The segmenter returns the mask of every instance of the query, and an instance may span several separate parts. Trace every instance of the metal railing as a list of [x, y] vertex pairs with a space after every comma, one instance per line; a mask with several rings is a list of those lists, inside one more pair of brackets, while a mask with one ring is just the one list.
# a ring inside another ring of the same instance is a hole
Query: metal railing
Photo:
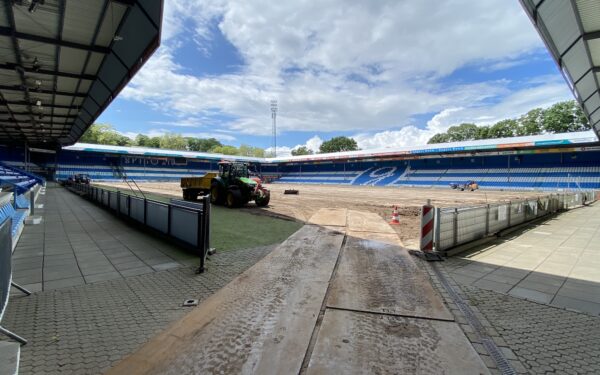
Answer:
[[[12, 218], [9, 217], [0, 224], [0, 324], [4, 314], [9, 300], [11, 286], [16, 288], [25, 294], [30, 296], [30, 292], [12, 281], [12, 236], [11, 234]], [[28, 343], [25, 339], [14, 333], [4, 328], [0, 325], [0, 333], [5, 335], [23, 344]]]
[[434, 242], [435, 250], [442, 252], [463, 244], [493, 235], [503, 230], [561, 210], [565, 210], [595, 201], [597, 192], [591, 191], [581, 191], [574, 193], [564, 193], [546, 195], [541, 197], [468, 207], [436, 208], [435, 212], [434, 235]]
[[114, 212], [118, 215], [150, 229], [155, 232], [173, 239], [181, 244], [198, 252], [200, 259], [200, 265], [198, 272], [204, 272], [207, 253], [210, 246], [210, 195], [201, 197], [198, 203], [183, 204], [176, 202], [166, 203], [109, 190], [87, 184], [71, 184], [66, 187], [96, 203]]

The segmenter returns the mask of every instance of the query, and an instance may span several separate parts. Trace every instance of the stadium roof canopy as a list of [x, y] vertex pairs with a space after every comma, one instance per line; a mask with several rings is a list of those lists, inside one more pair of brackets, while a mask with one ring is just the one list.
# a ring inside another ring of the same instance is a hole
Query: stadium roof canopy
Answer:
[[25, 142], [29, 145], [49, 147], [74, 143], [110, 103], [159, 45], [161, 28], [163, 0], [3, 0], [0, 9], [0, 143]]
[[522, 4], [558, 65], [574, 95], [581, 105], [596, 133], [600, 137], [600, 2], [596, 0], [521, 0]]
[[433, 144], [417, 146], [354, 151], [310, 155], [267, 158], [248, 157], [187, 151], [171, 150], [143, 147], [131, 147], [78, 143], [71, 146], [63, 147], [63, 150], [115, 154], [126, 156], [165, 157], [176, 157], [217, 161], [222, 159], [252, 162], [279, 163], [285, 163], [305, 161], [341, 161], [372, 158], [404, 158], [417, 157], [421, 155], [432, 154], [439, 155], [453, 153], [501, 152], [524, 149], [558, 148], [589, 145], [597, 143], [597, 139], [592, 131], [505, 138]]

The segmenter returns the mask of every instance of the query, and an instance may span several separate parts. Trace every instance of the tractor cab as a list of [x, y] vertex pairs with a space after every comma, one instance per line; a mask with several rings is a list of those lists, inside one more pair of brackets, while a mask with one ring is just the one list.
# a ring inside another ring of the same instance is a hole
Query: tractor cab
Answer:
[[248, 165], [243, 163], [234, 163], [226, 161], [219, 162], [219, 176], [222, 178], [227, 180], [239, 178], [248, 178], [249, 176]]

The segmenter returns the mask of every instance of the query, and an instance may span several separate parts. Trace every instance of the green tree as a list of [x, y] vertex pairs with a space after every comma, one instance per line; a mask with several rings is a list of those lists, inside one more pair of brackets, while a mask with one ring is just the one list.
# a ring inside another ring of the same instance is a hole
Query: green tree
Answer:
[[519, 126], [515, 135], [520, 136], [537, 135], [543, 133], [543, 122], [544, 110], [540, 108], [536, 108], [531, 110], [526, 114], [521, 116], [518, 121]]
[[208, 152], [213, 148], [218, 146], [222, 146], [221, 142], [214, 138], [210, 138], [206, 139], [189, 137], [186, 139], [188, 143], [188, 149], [191, 151], [204, 152]]
[[261, 148], [243, 144], [238, 148], [239, 155], [245, 156], [260, 157], [264, 157], [265, 155], [265, 150]]
[[591, 125], [590, 125], [586, 116], [582, 109], [576, 101], [572, 101], [574, 102], [575, 110], [575, 122], [577, 130], [589, 130], [591, 129]]
[[488, 126], [479, 126], [476, 133], [475, 140], [487, 139], [490, 138], [490, 127]]
[[429, 144], [446, 143], [450, 141], [450, 138], [448, 134], [446, 133], [438, 133], [431, 137], [427, 143]]
[[114, 129], [111, 125], [107, 124], [92, 124], [86, 131], [82, 136], [79, 141], [87, 143], [102, 144], [109, 145], [126, 146], [132, 144], [132, 140], [128, 137], [121, 134]]
[[142, 134], [138, 134], [135, 139], [135, 144], [138, 146], [144, 147], [148, 147], [149, 145], [150, 139], [151, 138], [146, 135]]
[[229, 155], [239, 155], [239, 149], [234, 146], [224, 145], [220, 146], [216, 146], [210, 150], [211, 153], [215, 153]]
[[508, 119], [506, 120], [502, 120], [498, 122], [489, 128], [488, 138], [498, 138], [513, 137], [518, 126], [517, 120], [512, 119]]
[[187, 142], [180, 134], [168, 133], [160, 137], [160, 148], [166, 149], [177, 150], [187, 150]]
[[447, 134], [451, 142], [460, 141], [472, 140], [476, 139], [477, 131], [478, 127], [474, 124], [470, 123], [464, 123], [457, 126], [452, 126], [447, 130]]
[[159, 137], [151, 137], [148, 142], [147, 148], [148, 147], [155, 148], [160, 148], [160, 142], [161, 138]]
[[579, 105], [575, 100], [570, 100], [572, 101], [559, 102], [544, 111], [543, 120], [543, 130], [549, 133], [554, 133], [569, 132], [587, 130], [591, 128], [582, 110]]
[[351, 138], [343, 136], [339, 136], [333, 138], [328, 141], [323, 142], [320, 147], [320, 153], [329, 153], [349, 151], [354, 151], [358, 150], [358, 146], [355, 140]]
[[302, 146], [291, 150], [291, 154], [294, 156], [305, 155], [312, 155], [313, 153], [313, 151], [305, 146]]

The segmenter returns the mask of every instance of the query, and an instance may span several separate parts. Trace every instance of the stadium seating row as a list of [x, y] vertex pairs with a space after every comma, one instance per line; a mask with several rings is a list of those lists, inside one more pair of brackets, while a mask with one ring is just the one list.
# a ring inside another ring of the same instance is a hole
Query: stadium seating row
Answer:
[[400, 162], [393, 166], [372, 167], [362, 170], [339, 172], [330, 171], [284, 172], [274, 183], [336, 184], [345, 185], [401, 186], [445, 187], [453, 183], [462, 184], [472, 180], [477, 182], [482, 189], [531, 190], [549, 190], [574, 188], [589, 189], [600, 189], [600, 165], [575, 165], [556, 167], [552, 166], [503, 168], [485, 168], [478, 166], [471, 168], [424, 168], [416, 169]]

